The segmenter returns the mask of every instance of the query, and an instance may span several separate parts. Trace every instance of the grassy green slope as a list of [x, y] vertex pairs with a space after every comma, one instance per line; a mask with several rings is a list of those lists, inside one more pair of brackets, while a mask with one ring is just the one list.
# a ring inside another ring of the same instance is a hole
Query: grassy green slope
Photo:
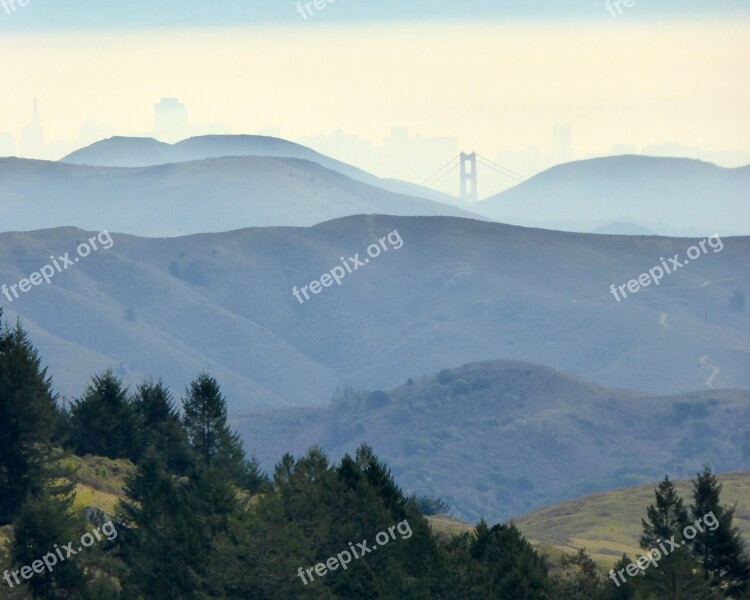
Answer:
[[126, 478], [135, 471], [135, 467], [129, 460], [113, 460], [106, 458], [94, 456], [83, 457], [73, 456], [64, 461], [66, 466], [74, 470], [73, 480], [76, 484], [76, 496], [75, 507], [80, 508], [91, 506], [101, 509], [112, 515], [116, 504], [123, 495]]
[[[626, 551], [632, 559], [639, 550], [639, 539], [641, 531], [641, 518], [645, 517], [646, 508], [654, 502], [655, 483], [619, 489], [604, 493], [589, 495], [582, 498], [535, 511], [515, 519], [516, 524], [532, 542], [572, 551], [585, 548], [599, 564], [610, 566]], [[737, 505], [736, 522], [747, 540], [750, 535], [750, 471], [723, 475], [719, 477], [724, 486], [722, 496], [723, 504]], [[689, 480], [681, 480], [675, 483], [687, 505], [692, 497], [692, 487]]]
[[[114, 514], [115, 505], [120, 498], [124, 496], [125, 479], [135, 471], [135, 466], [129, 460], [114, 460], [107, 458], [95, 456], [80, 457], [76, 456], [70, 456], [63, 461], [63, 465], [73, 472], [72, 479], [76, 486], [76, 496], [73, 509], [79, 510], [90, 506], [101, 509], [111, 515]], [[12, 531], [12, 526], [0, 527], [0, 548], [4, 546]]]

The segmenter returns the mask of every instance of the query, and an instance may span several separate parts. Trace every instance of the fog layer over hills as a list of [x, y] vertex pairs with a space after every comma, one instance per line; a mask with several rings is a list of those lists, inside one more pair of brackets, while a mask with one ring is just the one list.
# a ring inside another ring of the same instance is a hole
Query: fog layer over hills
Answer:
[[138, 168], [91, 167], [52, 162], [0, 158], [0, 220], [3, 230], [28, 230], [72, 225], [96, 231], [104, 229], [145, 236], [166, 237], [196, 233], [226, 231], [249, 226], [305, 226], [348, 215], [377, 212], [404, 215], [444, 215], [483, 218], [456, 207], [411, 196], [401, 195], [358, 181], [309, 161], [294, 158], [229, 157]]
[[614, 222], [623, 222], [652, 231], [659, 235], [680, 236], [704, 236], [717, 232], [722, 235], [750, 235], [750, 166], [732, 169], [724, 168], [697, 160], [640, 156], [616, 156], [573, 162], [556, 166], [506, 191], [472, 206], [473, 210], [498, 221], [520, 225], [571, 231], [590, 231]]
[[728, 169], [696, 160], [639, 156], [616, 156], [560, 164], [502, 193], [474, 204], [407, 182], [381, 178], [300, 145], [277, 138], [241, 135], [194, 137], [172, 145], [149, 138], [112, 137], [76, 151], [56, 163], [0, 158], [0, 215], [7, 229], [22, 230], [71, 225], [92, 229], [107, 227], [128, 233], [159, 237], [259, 226], [303, 226], [362, 212], [412, 216], [463, 216], [555, 230], [638, 235], [694, 236], [750, 234], [750, 167]]
[[413, 195], [439, 202], [467, 208], [468, 204], [453, 196], [407, 182], [391, 179], [382, 179], [356, 167], [321, 154], [305, 146], [279, 138], [255, 135], [209, 135], [189, 138], [175, 144], [169, 144], [148, 138], [115, 137], [100, 141], [78, 150], [61, 159], [64, 163], [99, 166], [141, 167], [172, 163], [193, 161], [231, 156], [259, 156], [302, 159], [311, 161], [356, 180], [401, 194]]

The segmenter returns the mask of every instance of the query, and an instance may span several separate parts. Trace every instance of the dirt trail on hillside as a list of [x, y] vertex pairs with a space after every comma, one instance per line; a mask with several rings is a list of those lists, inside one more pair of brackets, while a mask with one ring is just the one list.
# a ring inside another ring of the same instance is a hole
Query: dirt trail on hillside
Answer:
[[699, 358], [701, 364], [710, 368], [713, 369], [712, 374], [706, 379], [705, 384], [708, 387], [713, 389], [715, 387], [713, 383], [716, 377], [720, 373], [720, 368], [707, 362], [708, 356], [709, 355], [705, 355]]

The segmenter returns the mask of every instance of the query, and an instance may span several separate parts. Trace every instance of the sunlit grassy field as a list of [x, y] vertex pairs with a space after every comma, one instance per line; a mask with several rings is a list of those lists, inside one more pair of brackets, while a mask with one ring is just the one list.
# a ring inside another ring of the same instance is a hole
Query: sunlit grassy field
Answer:
[[[611, 566], [625, 551], [632, 559], [639, 551], [639, 538], [642, 531], [641, 520], [646, 514], [646, 508], [654, 502], [655, 483], [614, 490], [610, 492], [595, 494], [547, 508], [541, 509], [515, 519], [516, 524], [531, 541], [570, 551], [585, 548], [600, 565]], [[723, 475], [718, 478], [723, 483], [722, 504], [737, 505], [735, 523], [750, 541], [750, 472]], [[689, 480], [676, 481], [677, 488], [687, 506], [692, 498], [692, 487]]]

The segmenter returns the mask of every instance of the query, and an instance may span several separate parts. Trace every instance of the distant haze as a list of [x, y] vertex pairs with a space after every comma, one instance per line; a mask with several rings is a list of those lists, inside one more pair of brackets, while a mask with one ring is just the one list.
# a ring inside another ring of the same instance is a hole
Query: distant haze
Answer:
[[[504, 358], [532, 361], [579, 374], [605, 385], [668, 393], [710, 388], [749, 387], [750, 317], [744, 300], [750, 289], [750, 237], [724, 239], [724, 250], [706, 256], [618, 304], [610, 293], [610, 284], [626, 282], [658, 263], [659, 257], [685, 253], [691, 242], [684, 239], [563, 233], [446, 217], [358, 216], [331, 221], [311, 228], [260, 228], [168, 239], [144, 239], [113, 233], [114, 247], [94, 254], [12, 303], [2, 300], [10, 323], [19, 315], [51, 368], [57, 390], [77, 395], [91, 374], [111, 365], [132, 384], [145, 375], [161, 376], [178, 392], [200, 371], [208, 368], [222, 383], [233, 408], [324, 404], [336, 386], [346, 383], [369, 389], [386, 389], [413, 378], [470, 361]], [[89, 236], [79, 229], [63, 228], [36, 232], [0, 234], [0, 283], [14, 283]], [[405, 245], [386, 254], [301, 305], [292, 294], [292, 287], [306, 285], [357, 252], [362, 259], [368, 244], [397, 229]]]
[[[615, 143], [643, 147], [668, 141], [711, 151], [749, 151], [750, 125], [745, 108], [750, 105], [750, 51], [750, 20], [745, 16], [643, 21], [648, 2], [640, 3], [620, 19], [600, 18], [604, 4], [591, 4], [591, 23], [579, 8], [576, 18], [545, 21], [471, 23], [447, 21], [435, 23], [337, 25], [328, 17], [354, 8], [355, 2], [331, 5], [315, 24], [305, 24], [289, 2], [289, 23], [263, 28], [99, 32], [96, 27], [73, 33], [3, 33], [0, 37], [0, 55], [14, 58], [3, 62], [3, 110], [0, 114], [0, 133], [11, 133], [18, 142], [21, 127], [30, 122], [33, 97], [39, 97], [46, 141], [64, 141], [69, 149], [79, 138], [79, 127], [89, 118], [121, 136], [153, 132], [153, 105], [163, 97], [177, 97], [186, 104], [191, 122], [231, 125], [234, 132], [252, 132], [274, 125], [287, 140], [340, 130], [378, 141], [399, 123], [422, 136], [455, 136], [460, 147], [494, 158], [501, 149], [548, 148], [553, 127], [559, 123], [571, 124], [575, 156], [610, 153]], [[26, 15], [18, 13], [3, 19], [20, 24]], [[92, 84], [82, 89], [82, 72]], [[428, 176], [421, 167], [414, 180]], [[23, 10], [42, 10], [41, 2]]]
[[609, 157], [567, 163], [553, 167], [503, 193], [473, 204], [404, 181], [386, 180], [288, 141], [263, 136], [202, 136], [170, 145], [148, 138], [112, 138], [78, 150], [64, 158], [62, 163], [0, 158], [0, 221], [7, 230], [37, 229], [75, 224], [86, 229], [105, 229], [150, 237], [233, 230], [242, 227], [278, 225], [303, 226], [355, 214], [430, 215], [463, 216], [525, 226], [589, 233], [681, 236], [750, 235], [750, 166], [728, 169], [696, 160], [634, 156]]
[[[619, 156], [580, 161], [556, 166], [507, 191], [473, 205], [472, 210], [498, 221], [519, 225], [562, 230], [621, 234], [626, 233], [680, 236], [704, 236], [716, 233], [723, 235], [750, 235], [750, 166], [728, 169], [695, 160], [636, 156]], [[620, 222], [620, 227], [607, 227]]]

